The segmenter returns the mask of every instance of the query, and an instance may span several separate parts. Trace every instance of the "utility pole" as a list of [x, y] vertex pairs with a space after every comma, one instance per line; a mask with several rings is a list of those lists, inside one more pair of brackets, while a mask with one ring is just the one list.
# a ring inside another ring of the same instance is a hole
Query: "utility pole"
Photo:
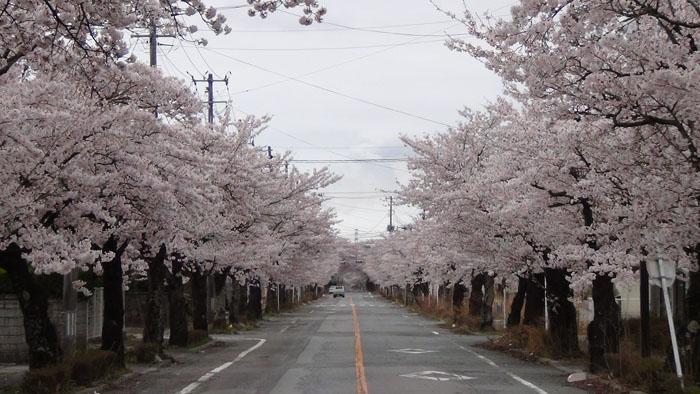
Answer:
[[208, 106], [208, 112], [207, 121], [211, 126], [214, 122], [214, 104], [221, 103], [227, 103], [227, 101], [215, 101], [214, 99], [213, 84], [216, 82], [224, 82], [228, 87], [228, 76], [223, 79], [214, 79], [213, 74], [208, 72], [208, 77], [205, 79], [196, 79], [192, 78], [193, 83], [197, 84], [197, 82], [207, 82], [207, 90], [208, 98], [207, 102]]
[[389, 196], [389, 224], [387, 227], [387, 231], [392, 233], [395, 229], [393, 225], [393, 196]]
[[[150, 67], [157, 67], [157, 54], [158, 38], [174, 38], [174, 35], [159, 35], [157, 32], [157, 26], [154, 19], [150, 24], [149, 30], [149, 34], [145, 35], [132, 35], [132, 37], [139, 38], [149, 38], [149, 45]], [[158, 118], [158, 111], [157, 106], [154, 110], [154, 115]]]
[[149, 44], [150, 66], [155, 67], [157, 66], [157, 54], [158, 38], [175, 38], [175, 35], [168, 34], [166, 35], [162, 35], [157, 33], [157, 25], [153, 19], [150, 24], [149, 30], [149, 34], [145, 35], [141, 35], [137, 34], [130, 36], [136, 38], [149, 38]]
[[358, 229], [355, 229], [354, 235], [355, 247], [355, 264], [359, 263], [358, 262]]

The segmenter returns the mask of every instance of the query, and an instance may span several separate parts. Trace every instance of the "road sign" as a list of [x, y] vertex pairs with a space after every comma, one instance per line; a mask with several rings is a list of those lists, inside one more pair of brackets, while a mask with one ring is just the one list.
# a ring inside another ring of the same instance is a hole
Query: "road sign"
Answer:
[[656, 261], [646, 261], [647, 270], [649, 274], [649, 279], [650, 283], [658, 287], [664, 288], [669, 287], [674, 283], [676, 276], [676, 264], [657, 257]]
[[673, 319], [670, 301], [671, 297], [670, 288], [674, 281], [676, 276], [676, 263], [668, 262], [657, 256], [656, 262], [646, 262], [650, 283], [660, 287], [663, 295], [672, 345], [677, 375], [682, 389], [684, 389], [683, 373], [680, 361], [679, 350], [677, 342], [675, 327]]

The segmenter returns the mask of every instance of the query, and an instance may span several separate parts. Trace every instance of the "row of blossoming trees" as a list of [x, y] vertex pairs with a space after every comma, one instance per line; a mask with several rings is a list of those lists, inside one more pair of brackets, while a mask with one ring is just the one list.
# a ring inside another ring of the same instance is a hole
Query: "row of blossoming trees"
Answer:
[[[652, 1], [648, 0], [520, 0], [507, 20], [479, 18], [469, 12], [458, 18], [469, 30], [471, 38], [449, 40], [450, 48], [474, 56], [504, 79], [508, 94], [481, 112], [463, 111], [463, 123], [443, 133], [425, 138], [403, 138], [416, 157], [408, 162], [414, 178], [402, 190], [404, 201], [425, 211], [424, 220], [417, 221], [412, 232], [397, 233], [378, 244], [368, 270], [373, 280], [383, 285], [433, 283], [443, 283], [480, 290], [490, 276], [519, 286], [509, 324], [519, 324], [524, 297], [543, 306], [541, 285], [546, 276], [549, 294], [550, 333], [557, 349], [566, 355], [578, 353], [576, 312], [570, 298], [575, 294], [591, 291], [595, 310], [588, 332], [592, 369], [604, 367], [604, 352], [618, 352], [620, 332], [619, 312], [614, 297], [613, 283], [630, 281], [639, 275], [640, 264], [661, 257], [678, 263], [678, 278], [690, 281], [689, 320], [700, 321], [698, 260], [700, 179], [699, 131], [700, 109], [700, 6], [693, 0]], [[694, 343], [695, 360], [700, 359], [700, 344]]]
[[[338, 179], [324, 169], [307, 174], [285, 164], [285, 157], [269, 158], [249, 143], [264, 127], [267, 119], [248, 118], [234, 122], [225, 116], [220, 127], [206, 127], [201, 124], [201, 102], [184, 84], [132, 59], [124, 35], [156, 24], [161, 32], [184, 37], [197, 29], [184, 24], [187, 18], [197, 18], [215, 33], [228, 33], [224, 17], [198, 0], [138, 0], [104, 2], [20, 0], [5, 3], [0, 9], [0, 184], [0, 266], [9, 276], [23, 311], [32, 369], [61, 361], [62, 355], [56, 331], [47, 314], [47, 296], [38, 279], [43, 275], [87, 271], [103, 278], [105, 311], [101, 349], [116, 351], [123, 364], [123, 290], [131, 281], [147, 279], [149, 293], [144, 340], [162, 343], [163, 330], [161, 294], [167, 293], [170, 303], [171, 342], [187, 341], [187, 316], [184, 309], [184, 282], [192, 282], [195, 327], [208, 324], [201, 322], [205, 277], [214, 273], [257, 285], [258, 293], [261, 283], [298, 286], [326, 282], [335, 270], [333, 212], [321, 207], [322, 197], [317, 191]], [[281, 6], [304, 8], [303, 25], [326, 12], [313, 1], [251, 1], [251, 7], [263, 16]], [[83, 282], [73, 284], [86, 291]]]

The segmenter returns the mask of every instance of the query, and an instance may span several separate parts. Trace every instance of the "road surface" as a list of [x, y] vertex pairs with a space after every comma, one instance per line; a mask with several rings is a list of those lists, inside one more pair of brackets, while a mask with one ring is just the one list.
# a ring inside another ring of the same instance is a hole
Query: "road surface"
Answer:
[[345, 299], [325, 297], [289, 313], [282, 314], [261, 323], [261, 328], [242, 335], [214, 336], [218, 343], [201, 352], [185, 356], [181, 364], [157, 370], [127, 381], [107, 392], [122, 393], [263, 393], [286, 394], [335, 393], [375, 394], [406, 393], [584, 393], [565, 384], [565, 378], [560, 371], [472, 346], [484, 341], [483, 337], [456, 335], [439, 328], [437, 324], [386, 300], [367, 293], [348, 293]]

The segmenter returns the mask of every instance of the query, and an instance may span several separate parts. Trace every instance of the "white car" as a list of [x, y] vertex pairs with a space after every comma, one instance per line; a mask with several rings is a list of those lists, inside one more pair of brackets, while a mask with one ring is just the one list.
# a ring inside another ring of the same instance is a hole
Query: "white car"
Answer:
[[329, 293], [333, 295], [334, 298], [339, 297], [343, 297], [344, 299], [344, 286], [330, 286], [329, 291]]

